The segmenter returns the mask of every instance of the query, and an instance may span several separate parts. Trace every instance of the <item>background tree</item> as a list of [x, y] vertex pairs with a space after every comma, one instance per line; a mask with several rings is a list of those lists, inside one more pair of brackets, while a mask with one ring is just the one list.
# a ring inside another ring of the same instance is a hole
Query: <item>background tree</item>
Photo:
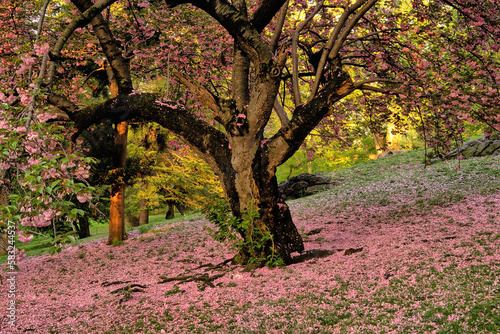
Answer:
[[211, 199], [221, 197], [221, 189], [218, 181], [208, 165], [201, 159], [197, 157], [179, 140], [157, 124], [152, 123], [148, 124], [142, 124], [132, 127], [129, 138], [129, 158], [127, 170], [129, 174], [135, 176], [130, 180], [133, 186], [128, 188], [127, 205], [126, 211], [137, 216], [139, 225], [145, 224], [145, 218], [141, 218], [141, 213], [145, 211], [159, 211], [166, 212], [166, 219], [173, 218], [175, 207], [179, 209], [182, 214], [188, 209], [200, 211]]

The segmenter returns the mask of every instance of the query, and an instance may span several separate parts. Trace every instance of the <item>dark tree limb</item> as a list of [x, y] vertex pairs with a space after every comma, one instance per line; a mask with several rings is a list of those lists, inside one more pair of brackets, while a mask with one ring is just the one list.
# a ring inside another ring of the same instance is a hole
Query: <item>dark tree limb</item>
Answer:
[[[91, 20], [91, 22], [95, 35], [98, 39], [102, 49], [113, 71], [114, 77], [118, 86], [117, 87], [119, 94], [130, 94], [133, 90], [128, 61], [123, 57], [122, 52], [111, 31], [108, 23], [100, 13]], [[72, 3], [82, 12], [87, 11], [93, 4], [91, 0], [72, 0]]]
[[111, 291], [110, 294], [115, 294], [121, 292], [143, 292], [142, 288], [143, 289], [147, 288], [147, 286], [139, 284], [131, 284], [124, 287]]
[[54, 94], [51, 94], [47, 97], [47, 101], [52, 105], [58, 108], [62, 111], [67, 114], [67, 116], [71, 119], [74, 114], [79, 110], [78, 106], [77, 106], [67, 98], [65, 96], [53, 93]]
[[[230, 185], [234, 183], [234, 172], [231, 166], [231, 152], [227, 138], [224, 134], [210, 125], [182, 106], [171, 101], [161, 101], [161, 95], [144, 93], [126, 96], [122, 95], [97, 105], [78, 110], [72, 113], [71, 118], [74, 122], [77, 131], [72, 139], [76, 139], [80, 133], [92, 125], [107, 119], [117, 122], [128, 120], [147, 121], [155, 122], [179, 135], [183, 140], [199, 153], [208, 164], [213, 168], [220, 178], [224, 180], [223, 185]], [[231, 189], [226, 189], [226, 193], [237, 197]]]
[[[273, 56], [267, 44], [262, 38], [259, 31], [250, 23], [245, 14], [241, 12], [226, 0], [174, 0], [165, 0], [166, 4], [175, 6], [184, 3], [190, 3], [206, 12], [221, 24], [224, 29], [230, 33], [243, 51], [248, 55], [254, 64], [259, 64], [263, 63], [267, 64], [271, 62]], [[280, 4], [276, 11], [282, 6]]]
[[[71, 36], [76, 29], [83, 27], [87, 25], [98, 15], [105, 9], [118, 0], [102, 0], [94, 4], [93, 4], [86, 9], [78, 18], [73, 19], [60, 36], [58, 40], [55, 44], [51, 51], [50, 56], [51, 60], [57, 60], [64, 46]], [[55, 62], [53, 61], [50, 65], [48, 75], [48, 81], [52, 83], [55, 73]]]
[[269, 24], [272, 19], [284, 4], [289, 2], [284, 0], [264, 0], [257, 9], [254, 13], [251, 19], [252, 25], [256, 28], [259, 33], [263, 31], [265, 27]]

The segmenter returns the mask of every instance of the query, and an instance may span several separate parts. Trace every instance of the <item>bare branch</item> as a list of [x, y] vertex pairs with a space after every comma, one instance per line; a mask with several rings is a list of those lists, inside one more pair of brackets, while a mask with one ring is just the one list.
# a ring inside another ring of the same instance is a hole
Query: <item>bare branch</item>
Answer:
[[314, 99], [302, 105], [297, 106], [293, 113], [293, 117], [288, 124], [280, 129], [271, 139], [267, 145], [268, 149], [267, 154], [269, 158], [269, 163], [270, 169], [277, 167], [293, 155], [300, 146], [309, 133], [316, 127], [323, 118], [331, 113], [333, 105], [340, 100], [351, 93], [356, 89], [351, 79], [347, 73], [343, 73], [342, 76], [329, 82]]
[[[378, 0], [358, 0], [355, 4], [347, 8], [342, 15], [334, 30], [325, 46], [317, 69], [315, 81], [308, 101], [312, 100], [318, 91], [320, 82], [327, 59], [333, 59], [337, 57], [341, 47], [350, 33], [357, 23], [365, 14]], [[359, 11], [348, 21], [349, 17], [359, 9]]]
[[[39, 89], [40, 89], [46, 71], [48, 55], [48, 52], [45, 52], [42, 58], [42, 62], [41, 67], [36, 84], [32, 91], [30, 104], [28, 108], [28, 112], [26, 124], [26, 127], [29, 127], [32, 120], [33, 114], [35, 107], [35, 98]], [[40, 11], [39, 23], [38, 24], [35, 42], [37, 44], [41, 34], [46, 13], [47, 8], [49, 4], [50, 0], [46, 0], [42, 7]], [[29, 73], [29, 77], [31, 81], [32, 78], [32, 69], [30, 68]]]
[[359, 82], [353, 85], [354, 89], [367, 90], [375, 92], [384, 93], [388, 93], [391, 91], [390, 90], [379, 87], [369, 85], [369, 83], [382, 82], [390, 83], [394, 83], [396, 84], [401, 83], [401, 81], [389, 79], [379, 78], [372, 78], [374, 79], [369, 79], [362, 81]]
[[276, 98], [274, 104], [274, 109], [280, 120], [283, 129], [287, 124], [288, 126], [289, 120], [288, 115], [287, 115], [285, 110], [279, 101], [278, 98]]
[[42, 63], [38, 79], [34, 87], [33, 88], [31, 96], [31, 100], [28, 108], [28, 112], [26, 124], [26, 127], [29, 127], [32, 120], [33, 114], [35, 107], [36, 97], [37, 93], [41, 86], [43, 82], [43, 78], [44, 78], [47, 66], [48, 56], [48, 52], [49, 51], [45, 52], [42, 58]]
[[196, 98], [196, 99], [216, 113], [218, 115], [220, 115], [222, 111], [219, 105], [216, 97], [206, 88], [200, 84], [192, 81], [186, 76], [179, 73], [174, 73], [173, 75], [179, 82], [187, 87]]
[[301, 104], [301, 96], [299, 87], [298, 82], [298, 41], [300, 33], [305, 27], [314, 17], [319, 11], [323, 6], [324, 0], [322, 0], [308, 17], [304, 21], [300, 23], [293, 35], [292, 40], [292, 55], [293, 73], [292, 82], [294, 97], [295, 105], [297, 106]]
[[[44, 4], [42, 6], [40, 10], [39, 22], [38, 23], [35, 41], [34, 44], [36, 45], [38, 42], [39, 41], [45, 19], [46, 13], [47, 8], [50, 2], [50, 0], [46, 0]], [[29, 77], [31, 81], [32, 78], [32, 68], [30, 68], [28, 77]]]
[[[118, 0], [102, 0], [91, 6], [81, 15], [77, 18], [73, 19], [63, 32], [54, 46], [51, 51], [51, 55], [52, 60], [57, 60], [64, 46], [71, 36], [76, 29], [83, 27], [89, 24], [95, 16], [99, 15], [102, 11], [113, 3]], [[48, 74], [48, 78], [49, 84], [53, 80], [55, 73], [55, 62], [51, 62]]]
[[364, 84], [366, 85], [355, 85], [356, 89], [365, 90], [367, 90], [375, 92], [384, 93], [388, 93], [389, 91], [389, 90], [378, 87], [373, 86]]
[[277, 21], [274, 34], [271, 40], [270, 45], [271, 52], [273, 53], [276, 51], [280, 37], [281, 35], [285, 20], [288, 9], [289, 4], [289, 0], [286, 0], [285, 4], [282, 6]]

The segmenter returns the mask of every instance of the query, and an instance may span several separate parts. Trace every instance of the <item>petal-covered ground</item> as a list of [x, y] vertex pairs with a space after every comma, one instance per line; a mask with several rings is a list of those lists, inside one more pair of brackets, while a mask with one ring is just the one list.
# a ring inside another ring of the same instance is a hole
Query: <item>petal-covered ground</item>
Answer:
[[[333, 173], [336, 184], [330, 191], [289, 203], [296, 223], [304, 237], [307, 254], [299, 258], [300, 262], [281, 268], [262, 268], [248, 273], [238, 266], [222, 263], [235, 253], [226, 246], [211, 240], [204, 228], [208, 223], [202, 219], [165, 225], [144, 234], [135, 234], [124, 244], [116, 247], [104, 245], [104, 239], [82, 244], [81, 248], [74, 247], [54, 256], [46, 255], [26, 258], [20, 262], [16, 288], [17, 298], [16, 328], [10, 328], [3, 313], [0, 321], [1, 333], [330, 333], [499, 333], [500, 327], [500, 158], [487, 158], [464, 161], [458, 170], [454, 162], [437, 164], [425, 169], [418, 163], [395, 157], [383, 162], [370, 163]], [[0, 295], [5, 296], [8, 285], [4, 282], [0, 287]]]

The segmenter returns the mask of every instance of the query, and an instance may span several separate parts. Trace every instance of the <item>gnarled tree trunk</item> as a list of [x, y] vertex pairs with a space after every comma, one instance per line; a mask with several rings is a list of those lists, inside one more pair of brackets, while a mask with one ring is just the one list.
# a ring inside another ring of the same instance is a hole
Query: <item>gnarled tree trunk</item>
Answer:
[[288, 206], [282, 199], [279, 193], [277, 180], [275, 174], [275, 170], [270, 170], [261, 164], [260, 157], [261, 149], [259, 152], [246, 167], [244, 161], [241, 166], [235, 165], [236, 170], [240, 168], [246, 172], [236, 173], [235, 182], [235, 188], [231, 195], [227, 195], [234, 215], [241, 218], [244, 212], [249, 212], [257, 210], [259, 216], [253, 221], [254, 227], [246, 231], [242, 231], [242, 237], [246, 239], [251, 238], [255, 233], [255, 231], [268, 232], [271, 238], [264, 247], [260, 248], [261, 253], [256, 253], [249, 243], [247, 248], [242, 249], [241, 260], [244, 264], [251, 258], [264, 259], [275, 256], [281, 257], [286, 263], [290, 262], [292, 253], [297, 252], [301, 253], [304, 249], [302, 238], [293, 222], [291, 214]]

